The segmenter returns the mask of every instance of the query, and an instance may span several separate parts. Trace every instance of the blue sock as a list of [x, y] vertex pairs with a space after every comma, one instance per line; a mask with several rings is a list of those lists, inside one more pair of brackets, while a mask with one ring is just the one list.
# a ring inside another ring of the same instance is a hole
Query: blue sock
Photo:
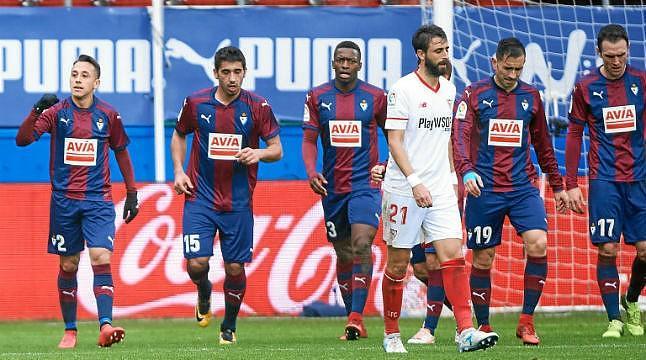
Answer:
[[352, 310], [352, 288], [353, 262], [341, 263], [337, 258], [336, 272], [337, 276], [337, 280], [342, 297], [345, 307], [348, 316]]
[[522, 314], [532, 315], [538, 303], [543, 290], [546, 278], [548, 265], [547, 264], [547, 256], [537, 257], [527, 256], [524, 277], [524, 292]]
[[364, 309], [367, 299], [372, 277], [373, 264], [372, 263], [372, 258], [370, 258], [368, 263], [361, 263], [361, 259], [357, 258], [353, 263], [352, 272], [353, 272], [352, 279], [352, 306], [351, 311], [356, 313], [363, 314]]
[[471, 298], [478, 325], [489, 325], [489, 313], [491, 290], [491, 284], [490, 269], [479, 269], [472, 266], [470, 277], [470, 282]]
[[58, 285], [59, 301], [65, 327], [66, 330], [76, 330], [77, 328], [76, 320], [77, 314], [77, 290], [78, 286], [77, 281], [77, 271], [71, 272], [66, 272], [61, 268], [59, 268], [58, 281]]
[[112, 323], [112, 313], [114, 293], [113, 279], [112, 278], [110, 264], [105, 264], [101, 265], [93, 265], [92, 267], [94, 275], [93, 284], [93, 288], [96, 300], [99, 326]]
[[616, 320], [620, 320], [619, 299], [619, 292], [620, 284], [617, 267], [616, 266], [616, 257], [607, 257], [600, 254], [598, 255], [597, 270], [597, 278], [602, 300], [608, 316], [609, 321]]
[[225, 301], [225, 314], [221, 326], [221, 332], [225, 329], [230, 329], [235, 332], [236, 328], [236, 321], [244, 296], [246, 289], [246, 274], [243, 268], [241, 273], [235, 276], [233, 276], [226, 274], [223, 286]]
[[445, 293], [443, 285], [442, 273], [440, 269], [436, 270], [428, 271], [427, 290], [427, 309], [424, 327], [430, 330], [431, 334], [434, 334], [434, 332], [437, 327], [440, 315], [442, 311], [443, 305], [445, 298]]

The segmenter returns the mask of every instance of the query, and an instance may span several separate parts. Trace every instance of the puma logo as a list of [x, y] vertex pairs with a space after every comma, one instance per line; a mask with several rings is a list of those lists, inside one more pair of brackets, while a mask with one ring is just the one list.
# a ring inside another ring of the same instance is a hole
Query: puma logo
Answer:
[[482, 301], [486, 301], [485, 297], [486, 293], [487, 292], [482, 292], [481, 294], [476, 292], [472, 292], [472, 295], [474, 295], [482, 299]]
[[431, 304], [433, 305], [427, 305], [427, 307], [432, 313], [435, 309], [436, 304]]
[[60, 118], [59, 121], [63, 123], [67, 126], [69, 121], [69, 119], [64, 118]]
[[482, 100], [482, 103], [489, 106], [491, 109], [494, 102], [493, 100]]
[[210, 124], [210, 119], [212, 116], [212, 114], [209, 114], [207, 117], [205, 114], [201, 114], [201, 116], [200, 117], [206, 121], [206, 122]]
[[325, 102], [321, 102], [321, 107], [325, 108], [329, 111], [331, 111], [331, 108], [332, 102], [326, 104]]
[[114, 293], [114, 288], [111, 286], [101, 286], [101, 289], [108, 290], [113, 293]]
[[266, 99], [262, 104], [261, 102], [261, 107], [269, 106], [268, 102], [267, 101]]
[[616, 289], [618, 289], [616, 280], [615, 282], [606, 282], [605, 281], [604, 286], [608, 287], [612, 287]]
[[240, 301], [241, 301], [242, 294], [238, 294], [230, 292], [226, 293], [230, 296], [234, 297]]
[[73, 297], [71, 298], [75, 297], [75, 290], [72, 290], [68, 292], [69, 291], [62, 290], [61, 293], [68, 296]]
[[365, 277], [356, 277], [355, 275], [354, 280], [357, 281], [358, 281], [364, 284], [365, 285], [367, 285], [367, 278]]
[[545, 285], [545, 280], [542, 280], [542, 279], [538, 281], [539, 284], [544, 285]]
[[593, 96], [597, 96], [601, 99], [603, 99], [603, 90], [599, 92], [593, 91]]
[[338, 284], [339, 288], [345, 291], [349, 291], [348, 284], [346, 283], [342, 284]]

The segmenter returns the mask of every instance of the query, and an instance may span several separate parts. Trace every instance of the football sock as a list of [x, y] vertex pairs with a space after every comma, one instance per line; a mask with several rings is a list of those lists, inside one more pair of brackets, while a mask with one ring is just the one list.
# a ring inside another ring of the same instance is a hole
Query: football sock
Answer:
[[236, 330], [236, 321], [244, 296], [246, 288], [246, 274], [243, 268], [241, 273], [235, 276], [233, 276], [226, 274], [223, 286], [225, 301], [225, 313], [223, 321], [221, 325], [221, 332], [225, 329], [230, 329], [234, 331]]
[[489, 325], [489, 313], [491, 290], [491, 284], [490, 269], [480, 269], [472, 266], [471, 270], [470, 279], [471, 298], [478, 325]]
[[619, 301], [619, 292], [620, 284], [617, 267], [616, 266], [616, 256], [611, 257], [598, 255], [597, 272], [597, 279], [601, 295], [609, 320], [620, 320]]
[[352, 292], [351, 296], [352, 306], [352, 312], [356, 312], [362, 315], [366, 303], [371, 282], [372, 276], [373, 266], [371, 257], [363, 264], [361, 258], [357, 257], [354, 261], [352, 269], [353, 273], [352, 278]]
[[626, 297], [627, 301], [632, 302], [637, 302], [640, 294], [646, 283], [646, 262], [642, 261], [636, 256], [633, 262], [632, 267], [631, 276], [627, 293]]
[[427, 292], [427, 302], [426, 317], [424, 323], [424, 327], [430, 330], [431, 334], [433, 334], [438, 325], [439, 317], [442, 311], [443, 305], [445, 298], [445, 293], [443, 285], [442, 272], [440, 269], [428, 271]]
[[457, 258], [441, 263], [441, 267], [443, 283], [450, 285], [445, 288], [445, 292], [450, 301], [453, 305], [453, 310], [458, 332], [459, 333], [468, 328], [473, 327], [471, 308], [469, 302], [469, 291], [468, 278], [465, 269], [465, 262], [464, 258]]
[[337, 276], [337, 280], [339, 287], [346, 311], [346, 315], [350, 313], [352, 309], [352, 294], [353, 262], [340, 262], [337, 258], [336, 272]]
[[533, 314], [542, 293], [546, 278], [548, 265], [547, 264], [547, 256], [537, 257], [527, 256], [524, 277], [524, 293], [522, 313], [530, 315]]
[[100, 265], [92, 265], [94, 275], [93, 284], [93, 289], [96, 300], [99, 325], [100, 326], [107, 323], [112, 323], [112, 313], [114, 293], [113, 278], [112, 280], [111, 268], [110, 264], [104, 264]]
[[77, 328], [76, 320], [77, 312], [77, 290], [78, 286], [77, 281], [77, 271], [69, 272], [65, 272], [62, 267], [59, 267], [58, 282], [57, 280], [58, 285], [59, 301], [65, 327], [66, 330], [76, 330]]
[[401, 314], [401, 310], [403, 294], [405, 273], [401, 278], [394, 275], [385, 270], [384, 273], [382, 283], [382, 288], [384, 312], [384, 316], [385, 334], [400, 333], [398, 320]]

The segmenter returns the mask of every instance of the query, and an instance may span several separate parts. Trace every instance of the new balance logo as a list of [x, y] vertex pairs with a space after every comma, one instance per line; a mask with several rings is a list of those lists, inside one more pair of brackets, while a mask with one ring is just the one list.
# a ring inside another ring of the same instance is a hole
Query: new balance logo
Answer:
[[482, 301], [486, 301], [485, 297], [486, 293], [487, 292], [482, 292], [481, 294], [476, 292], [472, 292], [472, 295], [474, 295], [482, 299]]
[[365, 277], [356, 277], [355, 275], [354, 280], [357, 281], [358, 281], [364, 284], [365, 285], [367, 285], [367, 278]]
[[238, 294], [230, 292], [226, 293], [230, 296], [234, 297], [240, 301], [241, 301], [242, 294]]
[[212, 114], [210, 114], [207, 116], [203, 114], [202, 113], [200, 117], [206, 121], [206, 122], [210, 124], [210, 119], [212, 116]]
[[618, 289], [616, 280], [615, 282], [606, 282], [605, 281], [604, 286], [608, 287], [612, 287], [616, 289]]
[[491, 109], [494, 102], [493, 100], [482, 100], [482, 103], [489, 106]]
[[331, 111], [331, 107], [332, 103], [331, 102], [326, 104], [325, 102], [321, 102], [321, 107], [325, 108], [329, 111]]
[[110, 291], [110, 292], [114, 293], [114, 288], [111, 286], [101, 286], [101, 289]]
[[73, 297], [75, 297], [75, 290], [72, 290], [68, 292], [69, 291], [62, 290], [61, 293], [68, 296]]
[[59, 121], [63, 123], [67, 126], [69, 121], [69, 119], [64, 118], [60, 118]]
[[598, 92], [594, 91], [593, 91], [592, 95], [594, 96], [598, 96], [601, 99], [603, 99], [603, 91]]

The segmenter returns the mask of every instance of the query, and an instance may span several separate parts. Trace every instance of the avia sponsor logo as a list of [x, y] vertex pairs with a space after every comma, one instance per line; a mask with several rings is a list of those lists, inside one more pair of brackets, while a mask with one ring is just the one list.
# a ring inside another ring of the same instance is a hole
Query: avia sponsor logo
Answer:
[[492, 146], [517, 147], [520, 147], [522, 143], [522, 138], [523, 120], [497, 119], [493, 118], [489, 120], [488, 144]]
[[424, 128], [430, 130], [428, 131], [432, 131], [435, 129], [440, 129], [444, 131], [451, 131], [452, 117], [450, 116], [439, 116], [441, 117], [427, 118], [423, 117], [419, 119], [418, 124], [418, 128]]
[[64, 163], [68, 165], [87, 166], [96, 166], [98, 139], [87, 139], [65, 138], [64, 145]]
[[241, 149], [242, 139], [242, 135], [238, 134], [209, 133], [208, 157], [212, 159], [221, 160], [236, 160], [235, 156]]
[[361, 147], [362, 139], [361, 132], [362, 126], [361, 121], [353, 120], [329, 120], [330, 141], [331, 145], [337, 147]]
[[52, 39], [1, 39], [0, 44], [0, 77], [0, 93], [5, 92], [6, 81], [22, 81], [25, 92], [30, 93], [59, 92], [70, 93], [68, 77], [78, 54], [87, 54], [95, 57], [101, 66], [101, 84], [98, 90], [101, 93], [149, 93], [151, 89], [151, 55], [150, 42], [145, 39], [120, 39], [115, 41], [108, 39], [66, 39], [62, 40]]
[[619, 133], [632, 131], [636, 130], [636, 112], [635, 105], [622, 105], [624, 106], [606, 107], [602, 108], [603, 114], [605, 133]]

